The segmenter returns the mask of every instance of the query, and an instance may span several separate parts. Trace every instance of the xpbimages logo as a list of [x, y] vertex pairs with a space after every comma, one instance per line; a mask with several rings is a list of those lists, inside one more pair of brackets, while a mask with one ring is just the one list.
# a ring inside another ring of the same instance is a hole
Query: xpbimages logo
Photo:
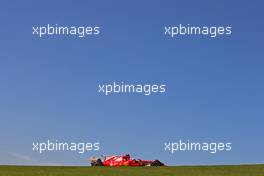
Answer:
[[115, 82], [115, 81], [112, 83], [102, 84], [98, 85], [98, 93], [105, 95], [116, 94], [137, 94], [141, 94], [147, 96], [155, 94], [162, 94], [166, 92], [166, 84], [161, 84], [157, 83], [151, 84], [135, 84], [120, 82]]
[[77, 152], [80, 154], [91, 151], [99, 151], [100, 149], [100, 143], [98, 142], [59, 142], [58, 140], [52, 141], [48, 140], [44, 142], [33, 142], [32, 145], [32, 150], [41, 154], [44, 152], [59, 151], [72, 151]]
[[221, 36], [230, 36], [232, 33], [232, 26], [227, 25], [215, 26], [199, 26], [187, 24], [188, 25], [178, 24], [180, 25], [172, 26], [166, 26], [164, 27], [165, 31], [164, 34], [167, 36], [171, 36], [169, 37], [173, 38], [177, 36], [208, 36], [212, 38], [215, 38]]
[[179, 141], [169, 142], [165, 142], [164, 145], [164, 151], [168, 152], [172, 154], [183, 151], [201, 151], [208, 152], [212, 154], [214, 154], [221, 151], [231, 151], [232, 149], [232, 143], [230, 142], [196, 142], [188, 140], [184, 140], [186, 141], [180, 139]]
[[100, 33], [100, 27], [98, 26], [62, 26], [57, 24], [53, 25], [47, 24], [48, 25], [40, 26], [33, 26], [32, 29], [32, 33], [33, 35], [41, 38], [41, 37], [48, 36], [62, 35], [65, 36], [75, 36], [81, 38], [88, 36], [95, 35], [99, 35]]

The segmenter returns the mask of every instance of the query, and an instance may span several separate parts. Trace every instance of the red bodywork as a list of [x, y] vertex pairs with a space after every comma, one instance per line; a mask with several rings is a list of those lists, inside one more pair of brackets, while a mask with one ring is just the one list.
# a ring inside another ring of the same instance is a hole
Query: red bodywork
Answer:
[[103, 165], [106, 166], [145, 166], [150, 165], [153, 161], [146, 160], [142, 160], [138, 159], [139, 160], [131, 159], [130, 155], [125, 155], [123, 156], [110, 156], [106, 157], [104, 161], [103, 160]]

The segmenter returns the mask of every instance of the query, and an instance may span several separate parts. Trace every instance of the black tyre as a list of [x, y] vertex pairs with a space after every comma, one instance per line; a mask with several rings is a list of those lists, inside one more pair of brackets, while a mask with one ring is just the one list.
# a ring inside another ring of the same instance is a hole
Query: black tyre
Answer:
[[164, 166], [164, 164], [158, 160], [156, 160], [152, 162], [151, 165], [152, 166]]
[[103, 161], [102, 163], [101, 159], [97, 159], [96, 161], [92, 161], [91, 164], [91, 166], [103, 166]]

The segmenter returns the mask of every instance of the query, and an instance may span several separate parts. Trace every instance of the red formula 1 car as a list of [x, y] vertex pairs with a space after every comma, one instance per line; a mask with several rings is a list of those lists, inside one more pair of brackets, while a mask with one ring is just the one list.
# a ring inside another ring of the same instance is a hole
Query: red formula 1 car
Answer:
[[92, 166], [164, 166], [164, 164], [158, 160], [150, 160], [132, 159], [128, 153], [127, 155], [119, 156], [104, 156], [104, 159], [102, 160], [99, 158], [93, 157], [90, 159], [91, 165]]

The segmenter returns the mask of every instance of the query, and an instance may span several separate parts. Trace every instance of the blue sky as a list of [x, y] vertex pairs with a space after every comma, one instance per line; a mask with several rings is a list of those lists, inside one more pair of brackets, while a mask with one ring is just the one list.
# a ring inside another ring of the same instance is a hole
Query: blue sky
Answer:
[[[149, 1], [134, 1], [130, 2], [118, 1], [108, 2], [96, 1], [46, 1], [40, 4], [33, 1], [0, 1], [0, 18], [1, 22], [0, 37], [0, 164], [40, 164], [85, 165], [90, 155], [130, 153], [139, 158], [158, 158], [167, 164], [174, 165], [197, 164], [220, 164], [263, 163], [264, 134], [263, 127], [264, 108], [263, 13], [263, 1], [242, 1], [238, 3], [229, 1], [214, 2], [210, 1], [166, 1], [157, 2]], [[166, 94], [149, 96], [120, 94], [107, 97], [97, 93], [97, 85], [114, 81], [135, 82], [144, 84], [163, 83], [167, 85]], [[101, 27], [100, 36], [88, 38], [60, 37], [38, 38], [32, 35], [32, 26], [48, 24], [75, 25], [96, 25]], [[48, 139], [64, 141], [99, 141], [102, 147], [100, 152], [95, 153], [77, 154], [73, 152], [51, 152], [41, 155], [32, 151], [32, 141], [44, 141]], [[181, 24], [201, 25], [232, 26], [232, 35], [228, 37], [211, 38], [207, 37], [186, 37], [170, 39], [164, 35], [164, 26]], [[163, 151], [163, 142], [174, 141], [182, 140], [232, 142], [232, 152], [222, 152], [214, 155], [204, 152], [182, 152], [172, 155]]]

